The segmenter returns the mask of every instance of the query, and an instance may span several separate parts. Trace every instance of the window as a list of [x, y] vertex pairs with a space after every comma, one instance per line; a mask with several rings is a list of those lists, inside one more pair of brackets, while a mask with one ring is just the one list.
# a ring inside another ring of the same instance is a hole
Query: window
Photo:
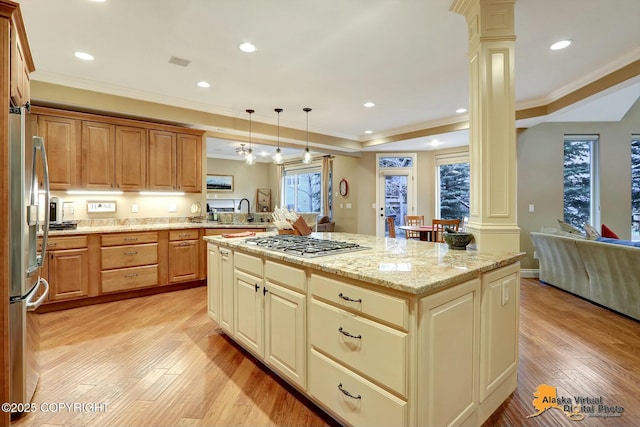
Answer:
[[450, 219], [460, 219], [463, 224], [467, 222], [470, 214], [470, 165], [467, 153], [452, 153], [448, 154], [436, 155], [437, 177], [437, 190], [436, 188], [437, 199], [436, 216], [439, 218]]
[[283, 173], [283, 206], [289, 209], [293, 209], [297, 212], [310, 212], [320, 213], [322, 205], [321, 188], [322, 174], [320, 165], [316, 167], [296, 169], [285, 169]]
[[587, 223], [594, 225], [599, 224], [599, 219], [597, 213], [597, 174], [597, 151], [598, 135], [565, 135], [564, 142], [564, 221], [580, 229]]
[[409, 168], [413, 167], [413, 156], [389, 156], [387, 157], [378, 157], [378, 164], [380, 168]]
[[631, 146], [631, 194], [632, 216], [631, 238], [635, 241], [640, 241], [640, 135], [632, 135]]
[[[376, 236], [388, 236], [389, 231], [386, 218], [392, 217], [396, 227], [404, 224], [404, 215], [417, 215], [415, 208], [416, 204], [415, 196], [416, 192], [416, 184], [414, 178], [416, 174], [416, 153], [379, 153], [375, 155], [377, 160], [376, 173], [378, 180], [376, 187], [377, 196], [376, 201], [379, 211], [376, 224]], [[396, 229], [396, 235], [402, 235], [402, 231]]]

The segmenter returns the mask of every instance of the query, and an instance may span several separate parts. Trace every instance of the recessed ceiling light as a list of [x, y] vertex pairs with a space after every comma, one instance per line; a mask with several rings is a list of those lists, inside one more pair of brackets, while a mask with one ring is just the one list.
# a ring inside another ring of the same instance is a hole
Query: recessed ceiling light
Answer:
[[569, 46], [572, 42], [571, 40], [562, 40], [552, 44], [550, 47], [551, 50], [560, 50], [565, 48]]
[[198, 83], [197, 81], [197, 86], [201, 87], [202, 88], [208, 88], [212, 85], [206, 81], [199, 81]]
[[371, 102], [366, 102], [365, 104], [364, 102], [364, 107], [370, 108], [375, 106], [375, 103]]
[[89, 1], [96, 2], [106, 2], [106, 0], [91, 0]]
[[249, 42], [244, 42], [239, 45], [239, 49], [243, 51], [244, 52], [250, 53], [256, 51], [256, 46]]
[[442, 144], [440, 141], [436, 140], [433, 140], [428, 144], [434, 147], [438, 146]]
[[365, 130], [365, 132], [363, 133], [367, 134], [371, 134], [374, 132], [371, 130]]
[[265, 157], [269, 155], [271, 153], [269, 153], [265, 151], [261, 151], [260, 154], [261, 156]]
[[461, 114], [467, 112], [467, 109], [465, 108], [460, 108], [455, 111], [456, 113]]
[[78, 58], [82, 60], [89, 61], [90, 61], [94, 60], [94, 56], [88, 53], [78, 51], [73, 54]]

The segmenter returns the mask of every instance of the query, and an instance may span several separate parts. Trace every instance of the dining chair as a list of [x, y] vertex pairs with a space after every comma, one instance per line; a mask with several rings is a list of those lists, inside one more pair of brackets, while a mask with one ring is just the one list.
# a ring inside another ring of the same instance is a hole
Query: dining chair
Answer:
[[432, 234], [434, 242], [444, 242], [443, 234], [446, 228], [452, 229], [455, 231], [459, 230], [460, 223], [460, 219], [432, 219], [432, 227], [433, 229]]
[[[404, 226], [419, 226], [424, 225], [424, 215], [404, 215]], [[405, 230], [405, 237], [408, 239], [420, 239], [420, 233], [416, 231]]]
[[388, 237], [393, 238], [397, 237], [396, 236], [395, 231], [395, 218], [391, 217], [387, 217], [386, 219], [388, 226]]

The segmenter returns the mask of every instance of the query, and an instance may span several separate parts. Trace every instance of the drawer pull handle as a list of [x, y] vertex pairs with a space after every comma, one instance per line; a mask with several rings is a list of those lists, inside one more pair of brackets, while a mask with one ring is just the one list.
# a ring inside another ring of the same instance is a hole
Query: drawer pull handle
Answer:
[[353, 399], [359, 400], [363, 397], [360, 395], [355, 396], [348, 391], [343, 388], [342, 383], [339, 383], [338, 388], [343, 394]]
[[354, 335], [342, 329], [344, 328], [340, 327], [339, 327], [338, 331], [342, 334], [348, 337], [356, 339], [361, 339], [362, 337], [362, 335]]
[[338, 296], [342, 299], [346, 301], [361, 303], [362, 303], [362, 299], [361, 298], [355, 299], [353, 299], [347, 296], [344, 296], [341, 292]]
[[139, 239], [136, 237], [125, 237], [124, 240], [127, 241], [136, 241]]
[[138, 274], [136, 273], [131, 273], [133, 274], [128, 274], [123, 277], [127, 278], [133, 278], [138, 276]]
[[190, 242], [182, 242], [178, 245], [181, 246], [192, 246], [192, 243]]
[[187, 233], [182, 233], [184, 234], [179, 234], [179, 237], [183, 238], [188, 237], [191, 235]]
[[135, 255], [139, 252], [135, 251], [128, 251], [124, 252], [124, 255]]
[[54, 243], [51, 242], [47, 243], [47, 246], [57, 246], [57, 243]]

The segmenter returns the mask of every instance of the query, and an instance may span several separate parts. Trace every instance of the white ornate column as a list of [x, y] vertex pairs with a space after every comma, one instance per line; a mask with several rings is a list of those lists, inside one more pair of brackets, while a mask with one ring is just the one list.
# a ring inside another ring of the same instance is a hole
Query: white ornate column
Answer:
[[465, 16], [468, 26], [469, 47], [470, 101], [469, 107], [470, 121], [470, 219], [467, 229], [474, 234], [476, 249], [486, 251], [498, 250], [507, 251], [520, 251], [520, 231], [516, 221], [516, 143], [515, 120], [514, 67], [515, 36], [514, 23], [514, 0], [455, 0], [452, 4], [450, 10]]

